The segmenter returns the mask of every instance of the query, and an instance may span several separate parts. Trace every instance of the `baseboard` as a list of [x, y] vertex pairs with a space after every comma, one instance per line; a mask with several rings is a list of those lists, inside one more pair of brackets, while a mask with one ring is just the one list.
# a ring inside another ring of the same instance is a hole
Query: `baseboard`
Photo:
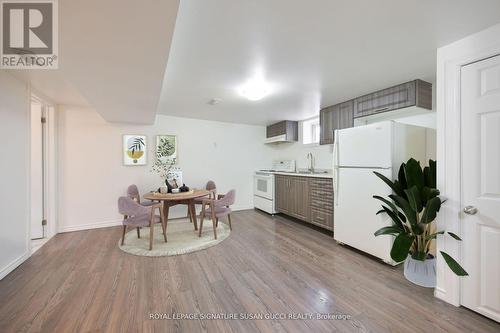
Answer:
[[446, 290], [443, 289], [439, 287], [435, 287], [434, 292], [434, 296], [439, 299], [457, 307], [461, 305], [460, 304], [452, 301], [453, 300], [450, 300]]
[[31, 255], [33, 255], [35, 253], [53, 237], [53, 235], [46, 238], [37, 240], [31, 240]]
[[249, 210], [253, 210], [254, 208], [253, 203], [252, 205], [246, 206], [235, 206], [231, 207], [232, 211], [236, 211]]
[[85, 230], [103, 228], [117, 226], [122, 225], [122, 220], [120, 219], [118, 220], [112, 220], [97, 222], [87, 224], [83, 224], [71, 226], [63, 226], [59, 228], [59, 233], [71, 232]]
[[[60, 227], [58, 232], [61, 233], [79, 231], [93, 229], [110, 227], [119, 226], [123, 224], [121, 219], [116, 220], [111, 220], [91, 223], [87, 224], [83, 224], [71, 226], [64, 226]], [[235, 206], [231, 207], [233, 211], [249, 210], [254, 208], [252, 204], [251, 206]], [[183, 218], [186, 216], [182, 214], [175, 214], [175, 213], [170, 216], [171, 219], [179, 218]]]
[[5, 267], [0, 270], [0, 280], [1, 280], [15, 269], [27, 259], [31, 256], [31, 254], [28, 250], [27, 252], [18, 258], [13, 261]]

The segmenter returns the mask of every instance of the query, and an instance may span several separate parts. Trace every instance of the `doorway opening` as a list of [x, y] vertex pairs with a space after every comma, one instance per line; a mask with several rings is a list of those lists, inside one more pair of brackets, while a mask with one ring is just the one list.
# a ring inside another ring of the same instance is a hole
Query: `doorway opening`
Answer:
[[30, 200], [31, 204], [30, 217], [30, 238], [32, 241], [32, 249], [37, 249], [49, 238], [53, 235], [55, 230], [52, 217], [54, 210], [53, 206], [54, 202], [53, 197], [54, 185], [54, 149], [55, 145], [54, 134], [54, 125], [55, 110], [54, 106], [37, 96], [32, 94], [30, 104], [30, 128], [31, 132], [30, 151]]

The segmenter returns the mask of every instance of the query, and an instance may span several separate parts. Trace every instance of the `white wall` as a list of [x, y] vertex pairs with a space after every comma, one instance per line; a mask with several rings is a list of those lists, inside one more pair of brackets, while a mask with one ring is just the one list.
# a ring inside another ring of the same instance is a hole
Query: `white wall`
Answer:
[[313, 165], [315, 169], [325, 169], [332, 170], [333, 166], [333, 145], [326, 145], [310, 144], [306, 145], [302, 144], [302, 129], [303, 123], [299, 122], [298, 134], [299, 138], [298, 142], [271, 144], [266, 145], [268, 155], [270, 160], [296, 160], [296, 169], [304, 169], [309, 168], [309, 162], [307, 158], [308, 153], [313, 153]]
[[28, 182], [29, 164], [29, 111], [28, 106], [29, 96], [28, 87], [4, 71], [0, 71], [0, 131], [3, 143], [1, 148], [0, 173], [2, 180], [0, 190], [0, 279], [10, 272], [29, 256], [28, 228], [29, 216]]
[[[220, 193], [235, 188], [238, 196], [234, 209], [247, 209], [253, 207], [253, 173], [256, 169], [268, 167], [270, 163], [263, 142], [265, 138], [265, 127], [172, 117], [159, 115], [154, 125], [150, 126], [106, 123], [94, 110], [59, 106], [59, 231], [69, 231], [120, 224], [121, 218], [117, 210], [117, 200], [119, 196], [125, 195], [127, 186], [136, 183], [141, 193], [156, 189], [161, 185], [161, 179], [150, 171], [156, 134], [177, 134], [179, 166], [182, 170], [184, 182], [190, 187], [204, 187], [208, 179], [214, 180]], [[122, 134], [147, 134], [148, 154], [148, 166], [123, 166], [122, 161]], [[186, 211], [185, 205], [171, 209], [171, 217], [185, 216]]]
[[331, 170], [333, 167], [333, 145], [303, 145], [299, 140], [299, 142], [268, 145], [268, 153], [271, 156], [271, 160], [296, 160], [296, 167], [299, 169], [304, 169], [309, 167], [309, 162], [307, 159], [307, 153], [312, 152], [314, 159], [314, 168], [319, 169], [327, 169]]

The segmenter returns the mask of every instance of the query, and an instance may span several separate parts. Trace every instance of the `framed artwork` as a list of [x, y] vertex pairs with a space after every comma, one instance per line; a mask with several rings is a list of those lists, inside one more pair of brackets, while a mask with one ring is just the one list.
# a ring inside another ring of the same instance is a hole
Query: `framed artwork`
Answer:
[[156, 135], [156, 158], [160, 160], [161, 162], [169, 164], [177, 164], [178, 157], [177, 156], [177, 140], [175, 135]]
[[146, 136], [140, 135], [123, 135], [123, 162], [125, 166], [143, 165], [147, 165], [146, 146]]

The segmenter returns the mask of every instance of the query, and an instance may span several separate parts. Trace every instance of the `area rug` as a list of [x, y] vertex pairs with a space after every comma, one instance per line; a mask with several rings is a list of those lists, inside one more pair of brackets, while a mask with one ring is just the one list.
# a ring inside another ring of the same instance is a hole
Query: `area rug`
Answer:
[[205, 220], [203, 226], [203, 231], [201, 237], [198, 237], [198, 231], [195, 231], [192, 223], [187, 219], [175, 219], [168, 221], [167, 232], [167, 243], [164, 242], [161, 225], [157, 223], [154, 228], [154, 235], [153, 250], [149, 251], [149, 227], [145, 227], [141, 229], [141, 239], [137, 238], [137, 233], [135, 228], [126, 233], [125, 238], [125, 244], [121, 246], [121, 238], [118, 244], [120, 249], [127, 253], [140, 256], [149, 256], [153, 257], [162, 256], [169, 256], [185, 254], [209, 248], [220, 243], [230, 235], [230, 230], [228, 225], [219, 221], [217, 229], [217, 240], [214, 239], [213, 229], [211, 220]]

